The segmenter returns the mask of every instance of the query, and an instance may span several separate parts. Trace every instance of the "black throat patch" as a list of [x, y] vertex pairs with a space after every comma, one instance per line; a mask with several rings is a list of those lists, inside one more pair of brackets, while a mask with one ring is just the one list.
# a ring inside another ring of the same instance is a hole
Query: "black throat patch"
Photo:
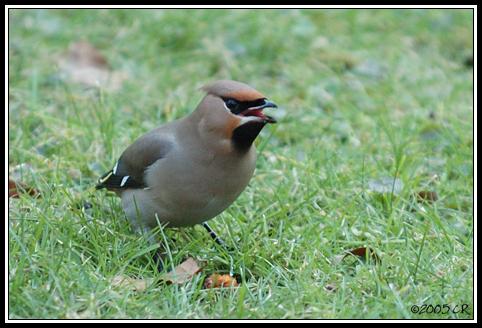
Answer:
[[232, 135], [232, 139], [235, 146], [238, 150], [243, 151], [247, 151], [251, 146], [258, 135], [262, 129], [266, 124], [265, 122], [253, 121], [241, 125], [234, 130]]

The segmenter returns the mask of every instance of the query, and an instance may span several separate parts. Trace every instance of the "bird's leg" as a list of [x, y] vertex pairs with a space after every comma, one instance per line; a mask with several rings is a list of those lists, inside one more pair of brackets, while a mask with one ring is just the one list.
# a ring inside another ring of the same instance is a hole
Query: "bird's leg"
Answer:
[[234, 256], [232, 253], [235, 249], [231, 247], [226, 246], [226, 245], [222, 239], [218, 236], [217, 235], [213, 229], [209, 226], [207, 222], [203, 222], [204, 227], [217, 244], [221, 246], [227, 253], [230, 257], [230, 269], [229, 273], [232, 277], [234, 275], [234, 271], [236, 267], [234, 263]]
[[[164, 269], [164, 263], [167, 257], [167, 254], [165, 253], [166, 247], [165, 249], [166, 246], [161, 243], [160, 247], [155, 251], [152, 257], [153, 260], [156, 265], [158, 272], [161, 273]], [[156, 239], [155, 235], [150, 228], [144, 225], [139, 221], [139, 225], [136, 228], [139, 234], [144, 235], [150, 245], [156, 243]]]
[[203, 222], [203, 227], [207, 230], [210, 235], [218, 245], [219, 245], [225, 250], [229, 253], [230, 252], [234, 250], [228, 247], [227, 247], [223, 240], [217, 235], [213, 229], [209, 226], [207, 222]]
[[160, 273], [164, 270], [164, 266], [163, 264], [165, 260], [166, 256], [166, 254], [163, 254], [161, 248], [157, 249], [153, 256], [153, 260], [155, 264], [156, 262], [158, 273]]

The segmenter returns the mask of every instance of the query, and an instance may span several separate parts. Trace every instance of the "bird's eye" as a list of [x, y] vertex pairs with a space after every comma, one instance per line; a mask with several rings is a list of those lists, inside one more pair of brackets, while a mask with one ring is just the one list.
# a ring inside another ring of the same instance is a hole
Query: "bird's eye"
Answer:
[[236, 109], [238, 105], [238, 102], [236, 100], [232, 99], [226, 99], [225, 102], [227, 107], [232, 111]]

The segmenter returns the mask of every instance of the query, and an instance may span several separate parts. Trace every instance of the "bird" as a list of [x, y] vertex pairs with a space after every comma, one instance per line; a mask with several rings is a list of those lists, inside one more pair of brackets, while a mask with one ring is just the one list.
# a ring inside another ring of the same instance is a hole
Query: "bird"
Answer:
[[127, 218], [138, 231], [147, 235], [160, 224], [167, 227], [184, 227], [202, 224], [218, 244], [224, 244], [210, 227], [207, 222], [226, 210], [246, 188], [254, 173], [257, 160], [257, 153], [254, 141], [265, 125], [277, 123], [276, 119], [263, 113], [263, 109], [279, 107], [249, 85], [234, 80], [218, 80], [199, 88], [205, 95], [196, 108], [188, 115], [152, 129], [141, 136], [125, 149], [112, 169], [101, 176], [95, 188], [112, 190], [122, 199], [122, 206]]

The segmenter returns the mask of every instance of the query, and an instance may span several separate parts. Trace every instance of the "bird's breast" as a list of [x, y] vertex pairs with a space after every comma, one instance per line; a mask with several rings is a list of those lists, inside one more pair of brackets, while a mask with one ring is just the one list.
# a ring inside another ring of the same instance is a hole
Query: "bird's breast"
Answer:
[[183, 152], [179, 154], [173, 154], [158, 161], [147, 172], [150, 176], [148, 180], [153, 182], [149, 188], [156, 199], [156, 205], [159, 213], [166, 213], [163, 217], [158, 214], [160, 221], [169, 222], [171, 226], [180, 226], [193, 225], [211, 219], [225, 210], [234, 202], [247, 186], [254, 173], [256, 162], [256, 152], [254, 148], [242, 156], [235, 155], [229, 156], [212, 153], [208, 156], [192, 153]]

